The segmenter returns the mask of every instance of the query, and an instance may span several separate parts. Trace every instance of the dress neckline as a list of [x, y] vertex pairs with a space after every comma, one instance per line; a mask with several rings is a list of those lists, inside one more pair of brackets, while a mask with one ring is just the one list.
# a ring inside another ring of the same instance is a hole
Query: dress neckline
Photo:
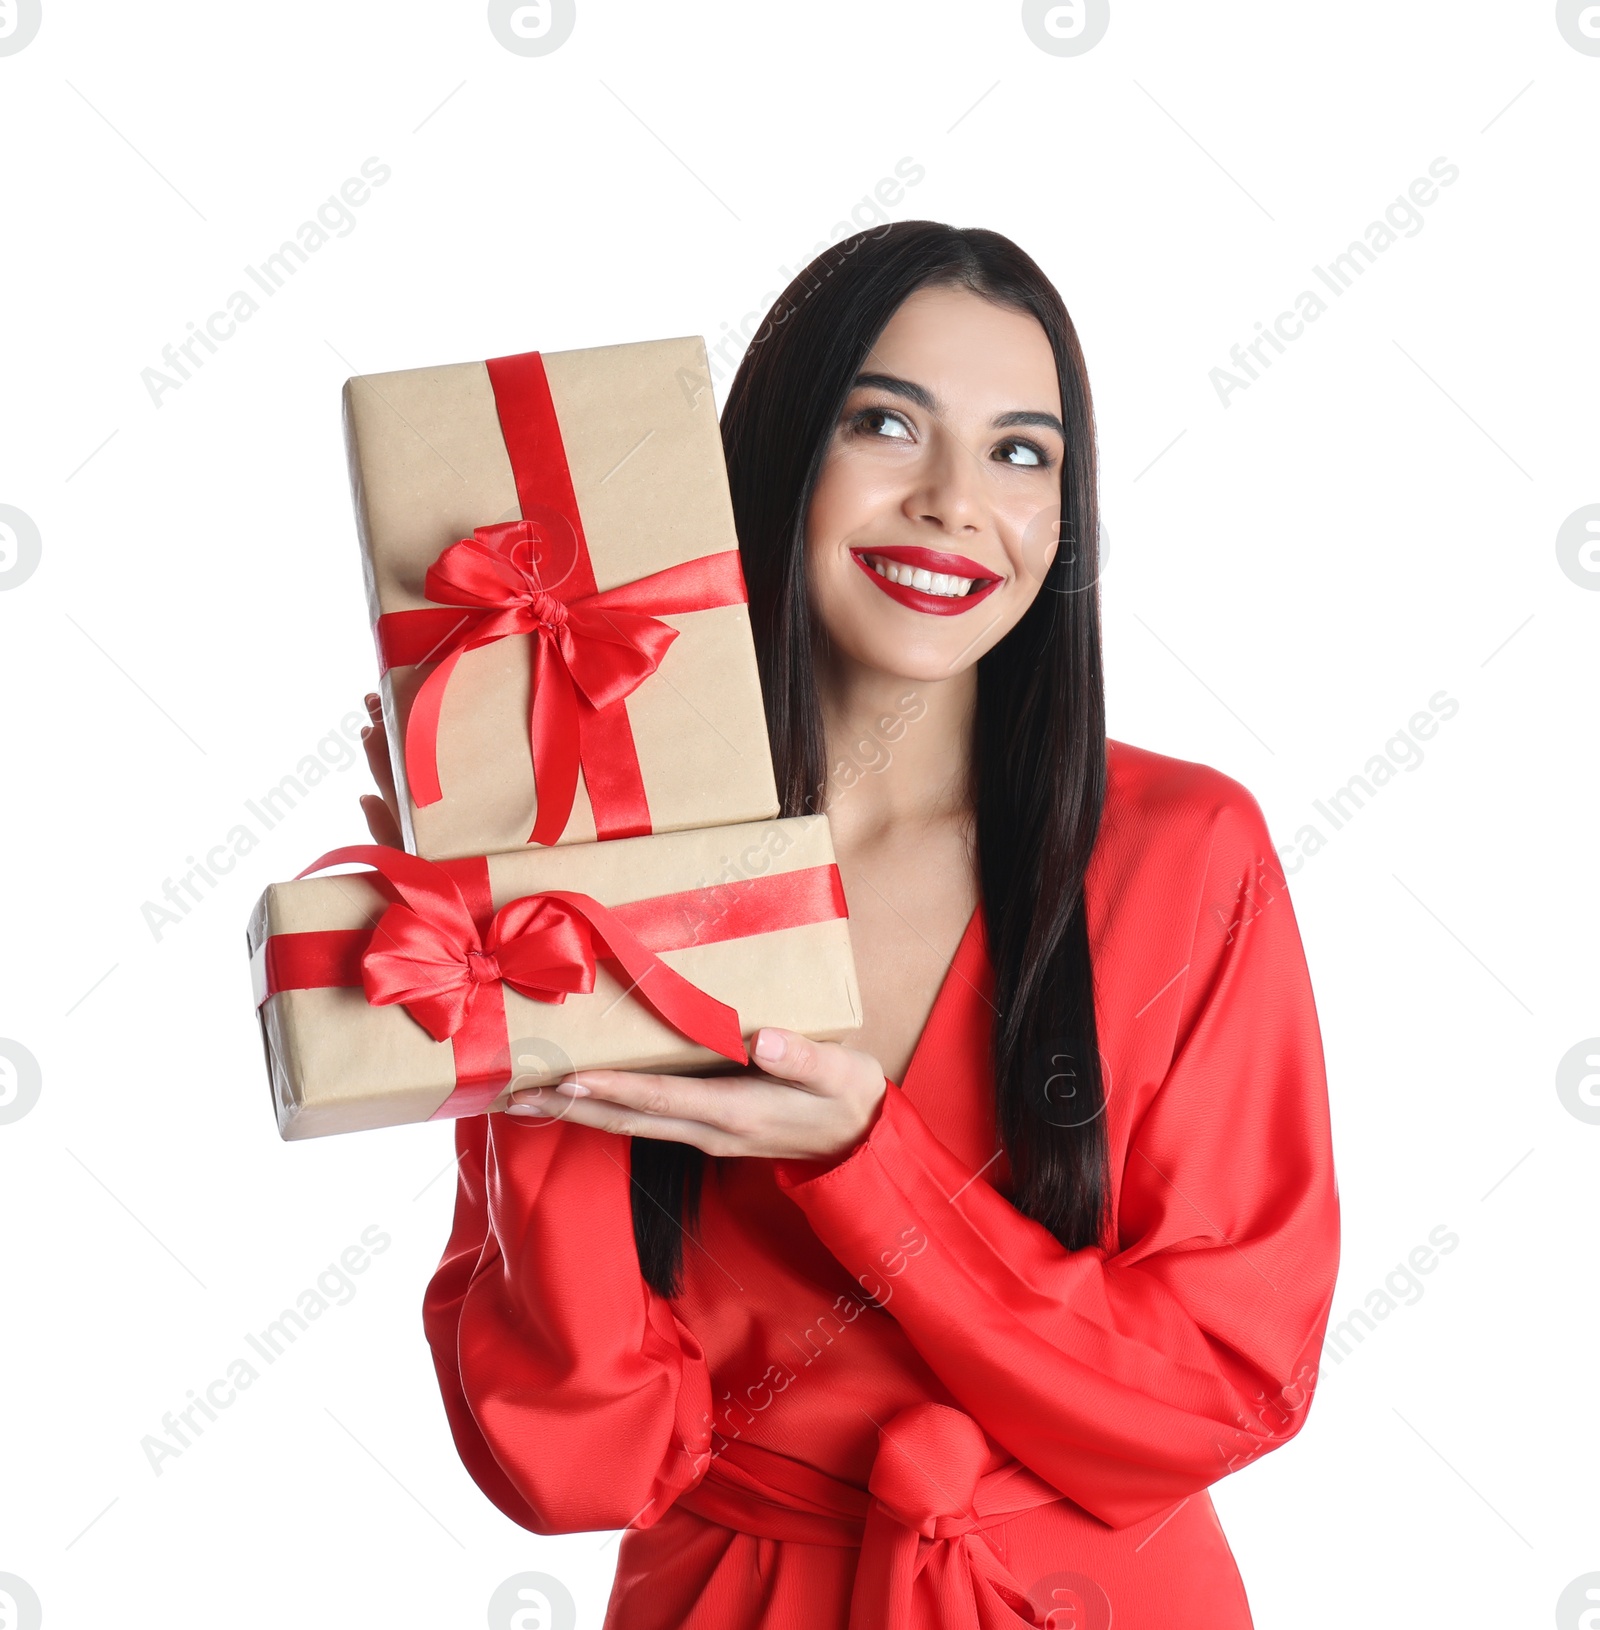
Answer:
[[961, 1010], [956, 1005], [963, 996], [982, 998], [977, 976], [987, 955], [987, 941], [981, 901], [975, 907], [938, 988], [933, 1004], [897, 1086], [904, 1092], [913, 1096], [921, 1061], [938, 1035]]

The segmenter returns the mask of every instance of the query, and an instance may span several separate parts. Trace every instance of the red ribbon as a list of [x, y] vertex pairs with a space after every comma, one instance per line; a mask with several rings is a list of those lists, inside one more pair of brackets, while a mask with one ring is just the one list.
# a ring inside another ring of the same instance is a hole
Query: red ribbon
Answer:
[[445, 549], [425, 573], [424, 592], [437, 606], [381, 615], [376, 628], [382, 668], [437, 662], [414, 700], [406, 727], [405, 756], [411, 796], [419, 807], [441, 801], [436, 745], [444, 695], [461, 655], [508, 637], [531, 636], [533, 676], [529, 729], [538, 807], [530, 842], [554, 844], [566, 830], [581, 766], [600, 838], [640, 835], [653, 830], [624, 699], [656, 671], [678, 631], [657, 617], [746, 602], [747, 594], [737, 549], [707, 555], [602, 592], [597, 590], [542, 359], [536, 352], [487, 364], [524, 519], [484, 527]]
[[373, 929], [281, 933], [266, 940], [263, 1000], [284, 990], [360, 985], [372, 1005], [401, 1004], [434, 1040], [453, 1042], [458, 1086], [433, 1119], [482, 1113], [513, 1076], [503, 992], [506, 985], [533, 999], [561, 1003], [568, 994], [592, 992], [599, 960], [612, 965], [634, 993], [675, 1030], [739, 1064], [748, 1062], [738, 1013], [675, 972], [654, 953], [847, 916], [838, 867], [827, 865], [725, 883], [608, 908], [584, 893], [546, 890], [492, 909], [486, 859], [433, 863], [388, 847], [365, 845], [337, 849], [319, 858], [298, 876], [346, 863], [372, 865], [392, 902]]

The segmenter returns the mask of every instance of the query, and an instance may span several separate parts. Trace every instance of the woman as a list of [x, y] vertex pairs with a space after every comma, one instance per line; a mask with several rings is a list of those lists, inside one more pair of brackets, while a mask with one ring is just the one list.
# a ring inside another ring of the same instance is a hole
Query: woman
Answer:
[[[702, 1080], [595, 1070], [456, 1125], [461, 1174], [452, 1238], [425, 1299], [425, 1324], [457, 1446], [478, 1484], [512, 1520], [540, 1534], [625, 1528], [606, 1630], [853, 1630], [1249, 1626], [1249, 1606], [1206, 1487], [1296, 1434], [1305, 1419], [1335, 1280], [1339, 1218], [1319, 1031], [1295, 919], [1257, 801], [1220, 772], [1105, 739], [1096, 583], [1096, 465], [1090, 393], [1074, 330], [1057, 293], [1031, 259], [998, 234], [912, 221], [846, 240], [821, 256], [781, 298], [738, 369], [722, 425], [784, 814], [826, 810], [846, 890], [866, 1021], [844, 1045], [767, 1028], [753, 1039], [760, 1072]], [[392, 809], [369, 799], [374, 837], [394, 841]]]

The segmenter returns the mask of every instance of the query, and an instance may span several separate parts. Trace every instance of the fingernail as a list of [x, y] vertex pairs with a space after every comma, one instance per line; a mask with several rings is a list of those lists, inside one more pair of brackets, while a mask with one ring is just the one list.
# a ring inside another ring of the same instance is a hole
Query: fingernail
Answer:
[[507, 1105], [506, 1112], [511, 1115], [541, 1117], [547, 1116], [549, 1112], [544, 1105], [528, 1102], [514, 1102]]
[[556, 1090], [572, 1097], [582, 1097], [591, 1095], [589, 1088], [580, 1081], [574, 1080], [566, 1080], [555, 1083]]
[[783, 1038], [779, 1032], [764, 1027], [758, 1033], [755, 1040], [754, 1049], [755, 1056], [764, 1059], [775, 1060], [782, 1057], [785, 1049]]

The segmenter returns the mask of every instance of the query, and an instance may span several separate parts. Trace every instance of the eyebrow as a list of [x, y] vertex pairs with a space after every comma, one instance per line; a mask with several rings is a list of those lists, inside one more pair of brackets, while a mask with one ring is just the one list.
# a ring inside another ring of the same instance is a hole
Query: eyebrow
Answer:
[[1061, 420], [1055, 415], [1043, 412], [1028, 410], [1017, 410], [997, 416], [993, 422], [996, 427], [1037, 426], [1053, 430], [1066, 442], [1067, 436]]
[[[880, 373], [860, 373], [854, 379], [851, 389], [874, 388], [898, 396], [934, 415], [942, 415], [943, 407], [927, 388], [915, 382]], [[1000, 428], [1030, 426], [1051, 429], [1065, 441], [1067, 437], [1063, 423], [1055, 414], [1033, 410], [1015, 410], [994, 417], [993, 426]]]

